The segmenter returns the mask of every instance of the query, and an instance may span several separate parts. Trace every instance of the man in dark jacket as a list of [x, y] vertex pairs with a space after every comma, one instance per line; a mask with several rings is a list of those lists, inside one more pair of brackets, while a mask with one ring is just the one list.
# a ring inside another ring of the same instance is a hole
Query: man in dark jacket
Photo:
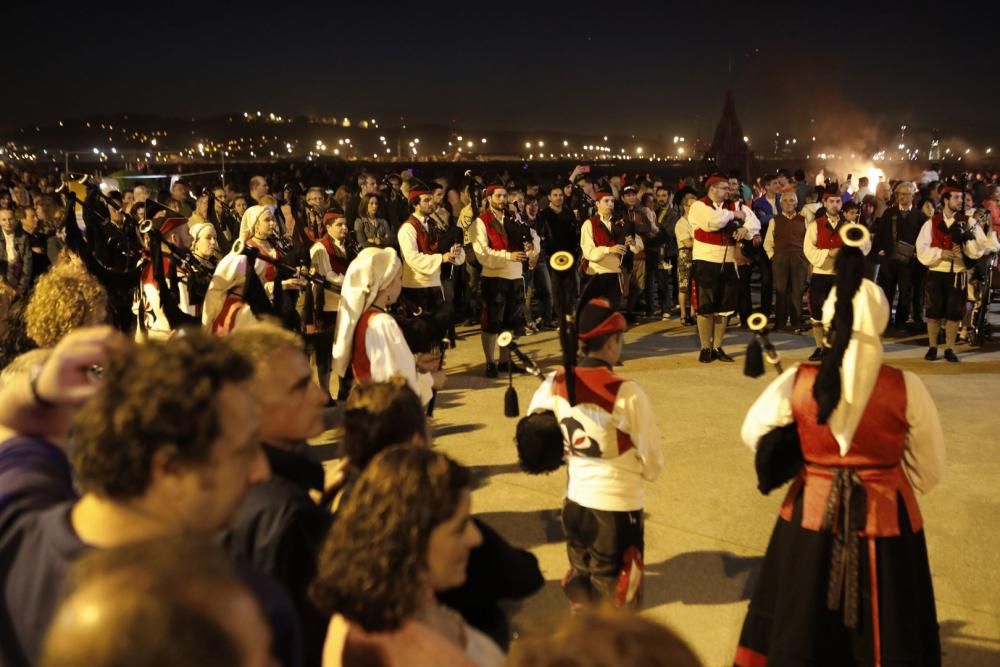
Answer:
[[326, 622], [308, 599], [307, 588], [315, 573], [316, 558], [330, 524], [331, 513], [315, 501], [324, 490], [324, 471], [321, 464], [309, 458], [307, 440], [323, 432], [323, 412], [327, 396], [314, 379], [301, 340], [296, 334], [272, 325], [262, 325], [238, 330], [227, 338], [229, 345], [254, 363], [254, 373], [250, 387], [261, 413], [260, 440], [271, 469], [270, 479], [252, 487], [244, 498], [230, 527], [223, 535], [224, 547], [237, 562], [244, 562], [281, 583], [291, 596], [299, 612], [303, 633], [303, 657], [305, 665], [320, 665]]
[[26, 293], [32, 281], [32, 272], [31, 251], [28, 237], [18, 226], [14, 212], [11, 208], [0, 208], [0, 230], [2, 230], [3, 241], [0, 245], [0, 278], [20, 294]]
[[[912, 266], [917, 260], [913, 251], [918, 234], [925, 219], [921, 211], [914, 206], [915, 189], [912, 183], [903, 182], [896, 186], [894, 205], [887, 209], [878, 222], [876, 237], [873, 241], [873, 249], [881, 262], [877, 282], [884, 292], [891, 306], [898, 287], [899, 295], [892, 323], [898, 329], [903, 329], [911, 311], [915, 322], [920, 320], [923, 294], [918, 285], [914, 285], [914, 278], [922, 274]], [[909, 250], [909, 258], [905, 253]]]

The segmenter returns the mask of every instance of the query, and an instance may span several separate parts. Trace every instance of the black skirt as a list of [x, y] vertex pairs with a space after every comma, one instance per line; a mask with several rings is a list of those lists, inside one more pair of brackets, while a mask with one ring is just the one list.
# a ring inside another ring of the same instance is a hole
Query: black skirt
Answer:
[[[796, 665], [875, 666], [875, 634], [873, 630], [871, 588], [869, 572], [869, 540], [859, 538], [859, 621], [856, 629], [845, 626], [842, 612], [827, 609], [827, 592], [834, 535], [829, 532], [818, 532], [802, 528], [802, 495], [795, 503], [791, 522], [778, 517], [741, 633], [735, 664], [739, 667], [776, 667]], [[941, 666], [940, 638], [924, 532], [913, 532], [902, 499], [897, 500], [901, 536], [875, 539], [881, 666]]]

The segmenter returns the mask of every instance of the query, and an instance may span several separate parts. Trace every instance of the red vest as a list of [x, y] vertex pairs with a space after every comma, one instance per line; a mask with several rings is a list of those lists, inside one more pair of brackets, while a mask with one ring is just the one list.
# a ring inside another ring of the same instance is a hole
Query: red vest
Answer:
[[355, 381], [360, 384], [368, 384], [371, 379], [371, 364], [366, 347], [366, 335], [371, 317], [383, 312], [374, 308], [370, 308], [362, 314], [354, 331], [351, 365]]
[[[436, 254], [440, 253], [439, 246], [439, 237], [435, 226], [428, 223], [426, 232], [424, 226], [415, 216], [411, 216], [406, 222], [413, 226], [416, 231], [418, 249], [424, 254]], [[489, 234], [489, 226], [487, 230]]]
[[[595, 246], [612, 247], [616, 245], [615, 239], [603, 223], [597, 214], [589, 219], [591, 227], [593, 239]], [[612, 225], [614, 228], [615, 224], [613, 221]]]
[[843, 247], [843, 241], [839, 234], [839, 228], [845, 223], [842, 223], [835, 228], [831, 226], [830, 222], [825, 216], [816, 220], [817, 228], [817, 239], [816, 244], [817, 248], [827, 250], [837, 249]]
[[345, 256], [338, 254], [339, 252], [329, 234], [324, 234], [318, 243], [322, 244], [328, 255], [330, 266], [335, 273], [342, 274], [346, 273], [349, 263], [349, 259]]
[[951, 250], [953, 247], [953, 238], [949, 229], [946, 225], [943, 215], [939, 214], [933, 217], [931, 221], [931, 247], [940, 248], [944, 250]]
[[866, 490], [868, 509], [864, 532], [866, 536], [886, 537], [899, 535], [898, 514], [898, 497], [904, 502], [913, 532], [922, 529], [922, 519], [913, 490], [901, 465], [909, 428], [906, 418], [907, 395], [902, 371], [883, 365], [847, 454], [843, 457], [828, 424], [821, 425], [816, 422], [818, 409], [812, 392], [819, 366], [804, 363], [798, 369], [792, 395], [792, 410], [806, 464], [786, 496], [781, 515], [786, 520], [791, 520], [794, 503], [803, 494], [802, 527], [816, 532], [821, 530], [834, 472], [830, 469], [853, 468]]
[[510, 250], [508, 243], [508, 238], [506, 232], [502, 223], [496, 219], [491, 210], [487, 209], [481, 213], [480, 218], [484, 223], [487, 233], [489, 248], [496, 250], [502, 250], [506, 251]]
[[[731, 233], [721, 230], [710, 232], [696, 227], [693, 231], [694, 238], [700, 242], [706, 243], [714, 245], [727, 246], [735, 245], [735, 241], [732, 237]], [[723, 208], [730, 211], [735, 211], [735, 202], [726, 201], [721, 204]], [[706, 196], [699, 200], [710, 208], [714, 208], [714, 203]]]

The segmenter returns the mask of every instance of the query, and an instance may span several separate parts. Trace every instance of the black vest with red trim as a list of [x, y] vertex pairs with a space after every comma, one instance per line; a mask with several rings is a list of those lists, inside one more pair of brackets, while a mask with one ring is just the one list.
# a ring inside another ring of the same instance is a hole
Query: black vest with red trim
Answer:
[[841, 220], [835, 228], [826, 216], [816, 219], [817, 231], [817, 239], [816, 244], [817, 248], [824, 250], [841, 249], [844, 245], [839, 233], [839, 229], [844, 224]]
[[[694, 228], [693, 235], [697, 241], [713, 245], [726, 246], [730, 246], [735, 245], [735, 241], [732, 237], [732, 233], [725, 228], [715, 231], [707, 231], [700, 228]], [[721, 205], [724, 209], [732, 212], [735, 211], [735, 203], [731, 201], [724, 201]], [[706, 196], [698, 200], [709, 207], [714, 209], [715, 205], [710, 198]]]
[[441, 252], [439, 248], [439, 237], [437, 227], [428, 223], [426, 230], [423, 224], [416, 217], [411, 215], [406, 222], [415, 228], [418, 248], [421, 253], [426, 254], [438, 254]]

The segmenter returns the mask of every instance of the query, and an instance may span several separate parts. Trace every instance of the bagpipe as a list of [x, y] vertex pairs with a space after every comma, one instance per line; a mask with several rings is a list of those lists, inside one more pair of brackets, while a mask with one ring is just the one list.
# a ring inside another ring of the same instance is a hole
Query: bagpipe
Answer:
[[[316, 275], [312, 269], [305, 271], [303, 266], [286, 262], [281, 259], [277, 259], [260, 252], [257, 248], [247, 245], [243, 240], [238, 240], [232, 245], [231, 254], [248, 256], [251, 266], [254, 261], [259, 259], [296, 278], [300, 278], [314, 285], [339, 294], [341, 290], [341, 286], [329, 281], [324, 277]], [[280, 254], [280, 246], [276, 246]]]
[[[520, 468], [530, 474], [545, 474], [557, 470], [565, 461], [565, 446], [563, 433], [554, 413], [545, 411], [527, 415], [518, 421], [515, 438]], [[577, 308], [567, 300], [569, 292], [561, 283], [557, 293], [561, 301], [561, 311], [564, 315], [559, 325], [559, 335], [568, 404], [572, 407], [576, 405], [577, 327]], [[571, 252], [560, 251], [553, 254], [548, 262], [557, 281], [575, 280], [573, 273], [577, 261]], [[506, 346], [525, 366], [528, 371], [541, 378], [541, 373], [531, 359], [519, 349], [511, 337]], [[518, 416], [517, 399], [509, 373], [508, 378], [509, 384], [505, 398], [505, 415], [509, 417]], [[501, 336], [511, 336], [506, 333]]]

